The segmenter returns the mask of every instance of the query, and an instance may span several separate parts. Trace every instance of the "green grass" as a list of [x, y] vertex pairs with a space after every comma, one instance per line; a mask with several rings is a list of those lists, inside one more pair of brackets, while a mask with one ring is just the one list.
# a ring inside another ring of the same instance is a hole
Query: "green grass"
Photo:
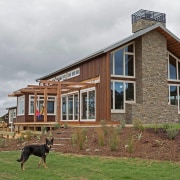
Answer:
[[26, 171], [21, 171], [20, 167], [20, 163], [16, 162], [16, 159], [20, 157], [20, 152], [14, 151], [12, 152], [0, 152], [0, 179], [5, 180], [54, 180], [114, 180], [118, 179], [124, 180], [128, 179], [137, 180], [155, 180], [153, 179], [162, 180], [179, 180], [180, 174], [180, 163], [162, 162], [153, 161], [149, 160], [133, 159], [129, 158], [108, 158], [88, 156], [82, 156], [64, 155], [60, 153], [51, 152], [47, 157], [47, 161], [48, 169], [44, 169], [43, 167], [37, 168], [39, 158], [32, 155], [25, 165]]

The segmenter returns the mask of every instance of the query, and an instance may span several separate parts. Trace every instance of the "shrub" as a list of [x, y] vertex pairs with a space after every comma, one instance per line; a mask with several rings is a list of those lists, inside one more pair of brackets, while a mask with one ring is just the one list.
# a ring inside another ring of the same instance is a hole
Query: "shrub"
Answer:
[[24, 135], [21, 134], [17, 139], [18, 144], [19, 143], [22, 143], [24, 140]]
[[154, 127], [154, 132], [157, 133], [158, 133], [159, 128], [157, 123], [153, 125]]
[[103, 130], [99, 128], [98, 130], [97, 128], [98, 139], [98, 143], [100, 146], [104, 146], [105, 145], [105, 141], [104, 132]]
[[3, 138], [0, 138], [0, 147], [2, 148], [7, 146], [7, 140]]
[[121, 122], [121, 127], [124, 128], [126, 123], [125, 124], [125, 120], [121, 120], [120, 124]]
[[64, 129], [67, 129], [68, 127], [68, 123], [66, 121], [64, 124]]
[[169, 128], [167, 129], [166, 130], [167, 134], [169, 139], [173, 140], [178, 134], [179, 132], [179, 130], [175, 128]]
[[103, 131], [105, 136], [109, 135], [108, 134], [108, 130], [106, 122], [106, 120], [101, 120], [101, 127]]
[[47, 127], [43, 126], [42, 129], [43, 134], [47, 134]]
[[77, 129], [75, 133], [73, 133], [71, 138], [72, 140], [73, 145], [77, 145], [81, 151], [83, 149], [83, 145], [85, 141], [87, 136], [86, 137], [87, 132], [86, 129], [82, 128], [78, 128], [80, 129]]
[[60, 123], [56, 123], [53, 128], [55, 129], [53, 130], [59, 129], [61, 127]]
[[134, 128], [141, 131], [141, 132], [144, 131], [144, 127], [141, 121], [139, 120], [134, 120], [133, 123]]
[[129, 144], [125, 145], [125, 149], [126, 148], [128, 153], [132, 153], [133, 152], [134, 144], [134, 140], [132, 135], [130, 138], [129, 136], [128, 143]]
[[112, 128], [111, 132], [110, 130], [109, 142], [110, 150], [112, 151], [116, 151], [117, 149], [117, 147], [119, 143], [119, 137], [117, 133], [116, 129]]
[[25, 135], [26, 139], [29, 140], [31, 139], [32, 134], [30, 130], [28, 130]]
[[122, 130], [122, 126], [121, 125], [117, 125], [115, 128], [116, 133], [119, 135], [121, 134]]
[[162, 125], [163, 127], [164, 132], [166, 132], [167, 129], [172, 128], [170, 125], [171, 124], [166, 123]]

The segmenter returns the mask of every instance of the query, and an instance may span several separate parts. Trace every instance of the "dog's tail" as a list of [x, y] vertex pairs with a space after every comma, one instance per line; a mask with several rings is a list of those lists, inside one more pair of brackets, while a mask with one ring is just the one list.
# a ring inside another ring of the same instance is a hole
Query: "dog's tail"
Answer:
[[23, 158], [23, 150], [25, 149], [22, 149], [21, 157], [15, 161], [19, 162], [22, 162]]
[[21, 162], [23, 160], [23, 156], [21, 155], [20, 159], [15, 160], [18, 162]]

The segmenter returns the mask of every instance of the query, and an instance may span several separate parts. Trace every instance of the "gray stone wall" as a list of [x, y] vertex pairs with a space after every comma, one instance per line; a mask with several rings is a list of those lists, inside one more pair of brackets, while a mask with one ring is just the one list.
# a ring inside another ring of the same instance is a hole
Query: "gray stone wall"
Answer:
[[126, 114], [124, 113], [111, 113], [111, 120], [114, 121], [126, 121]]
[[[157, 21], [149, 20], [145, 19], [141, 19], [137, 21], [132, 24], [132, 32], [134, 33], [140, 30], [144, 29], [157, 23]], [[164, 27], [166, 25], [164, 23], [160, 23], [163, 24]]]
[[132, 104], [126, 104], [126, 123], [131, 123], [135, 120], [140, 120], [144, 123], [150, 124], [151, 123], [161, 123], [166, 122], [180, 123], [180, 116], [178, 113], [178, 107], [174, 106], [168, 105], [168, 94], [167, 71], [167, 45], [165, 37], [156, 31], [155, 30], [146, 34], [139, 38], [135, 41], [136, 47], [136, 52], [135, 50], [136, 56], [136, 103]]

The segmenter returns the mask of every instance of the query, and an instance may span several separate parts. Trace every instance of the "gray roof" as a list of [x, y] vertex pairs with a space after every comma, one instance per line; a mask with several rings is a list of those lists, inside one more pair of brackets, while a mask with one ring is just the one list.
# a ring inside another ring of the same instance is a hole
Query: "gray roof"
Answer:
[[92, 58], [105, 53], [112, 50], [129, 42], [132, 41], [137, 38], [157, 28], [160, 28], [167, 33], [178, 42], [180, 43], [180, 39], [177, 37], [172, 33], [161, 23], [157, 23], [151, 26], [136, 32], [130, 36], [119, 41], [109, 46], [99, 50], [88, 56], [83, 58], [76, 61], [75, 62], [63, 67], [60, 69], [51, 73], [37, 79], [36, 80], [36, 81], [40, 80], [45, 79], [58, 73], [62, 72], [62, 71], [79, 64], [88, 60]]

